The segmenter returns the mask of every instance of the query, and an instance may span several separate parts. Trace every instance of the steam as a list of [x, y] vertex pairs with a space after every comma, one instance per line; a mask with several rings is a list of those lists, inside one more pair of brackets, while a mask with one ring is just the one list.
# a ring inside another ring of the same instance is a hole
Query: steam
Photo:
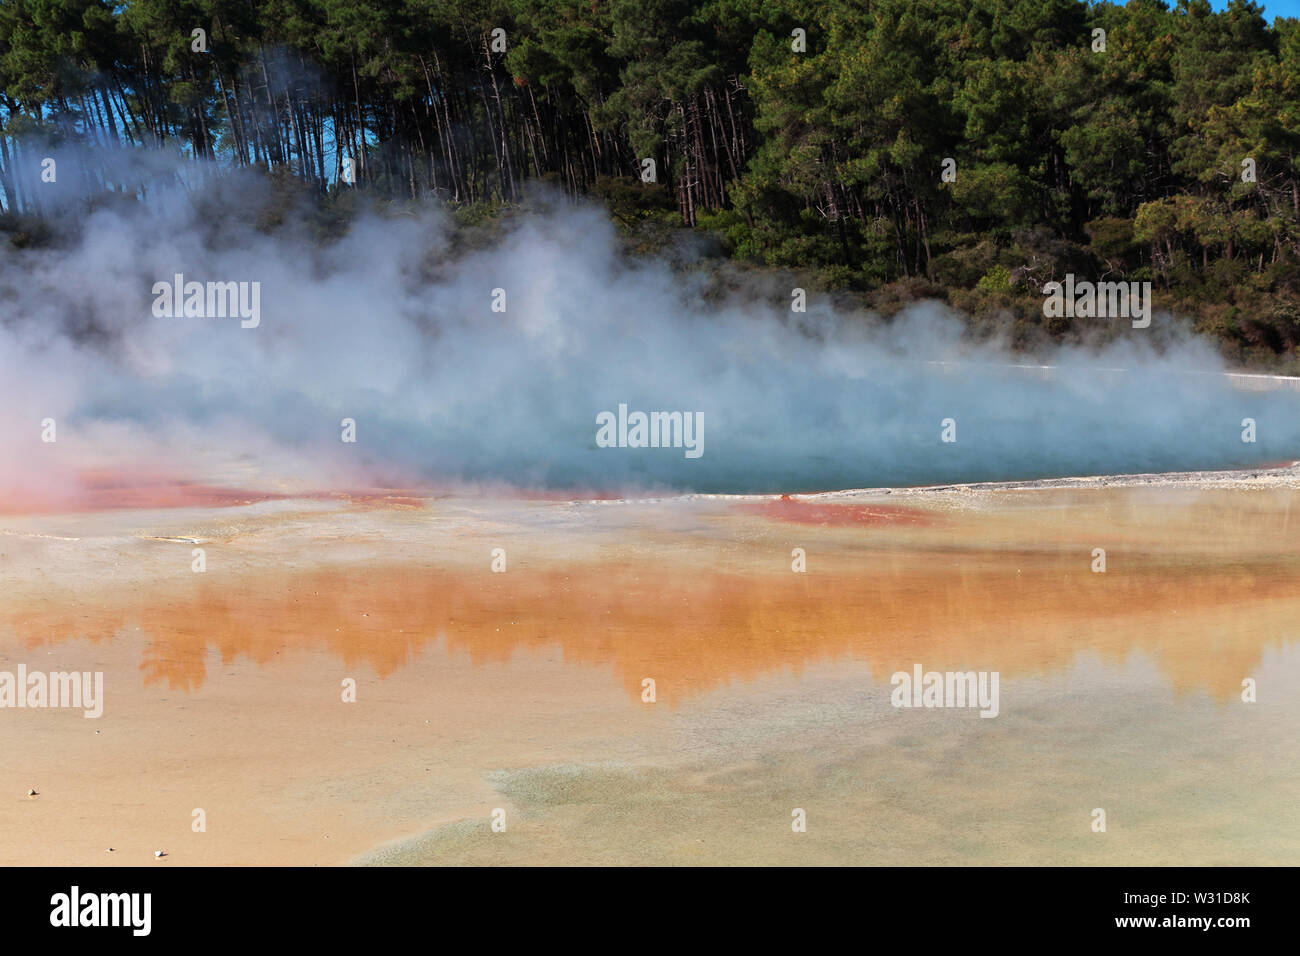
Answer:
[[[442, 209], [431, 204], [412, 213], [363, 216], [333, 243], [316, 243], [310, 217], [295, 214], [271, 234], [257, 229], [252, 210], [267, 207], [266, 181], [247, 174], [194, 191], [153, 189], [144, 201], [103, 205], [80, 221], [76, 239], [56, 248], [5, 250], [0, 266], [0, 496], [77, 491], [88, 473], [151, 474], [240, 487], [311, 490], [381, 485], [434, 487], [481, 482], [528, 488], [734, 492], [788, 491], [1225, 467], [1300, 457], [1300, 397], [1288, 392], [1244, 392], [1232, 387], [1208, 344], [1189, 338], [1157, 352], [1147, 344], [1168, 315], [1100, 351], [1064, 348], [1043, 359], [1055, 372], [1017, 369], [1004, 351], [963, 341], [961, 319], [934, 303], [917, 306], [888, 323], [839, 314], [813, 293], [805, 316], [744, 300], [709, 302], [700, 279], [659, 259], [627, 260], [603, 211], [562, 205], [514, 221], [490, 248], [458, 250]], [[690, 459], [678, 448], [599, 448], [597, 416], [622, 404], [631, 409], [702, 414], [705, 453]], [[195, 281], [260, 283], [260, 322], [243, 328], [239, 317], [157, 317], [152, 288], [178, 274]], [[356, 421], [356, 444], [339, 440], [345, 417]], [[57, 421], [57, 442], [41, 442], [42, 420]], [[956, 442], [941, 442], [942, 420], [955, 420]], [[1256, 421], [1257, 442], [1242, 443], [1245, 418]], [[506, 312], [492, 312], [494, 289], [505, 289]]]

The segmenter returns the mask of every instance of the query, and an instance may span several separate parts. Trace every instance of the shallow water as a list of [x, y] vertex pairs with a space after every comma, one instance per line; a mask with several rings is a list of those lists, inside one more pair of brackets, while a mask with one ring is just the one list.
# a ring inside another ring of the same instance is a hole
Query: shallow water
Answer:
[[[0, 801], [1, 862], [140, 863], [98, 844], [149, 847], [169, 827], [171, 862], [418, 862], [1295, 863], [1300, 860], [1300, 774], [1296, 770], [1300, 544], [1289, 521], [1300, 494], [1291, 489], [1186, 487], [954, 492], [810, 501], [669, 500], [650, 504], [437, 500], [421, 508], [367, 509], [332, 503], [8, 519], [0, 565], [10, 585], [0, 615], [0, 668], [103, 669], [107, 702], [99, 721], [62, 711], [0, 710], [11, 758], [0, 772], [7, 793], [41, 790], [39, 799]], [[983, 720], [974, 709], [893, 708], [889, 676], [919, 664], [927, 671], [995, 671], [1001, 676], [999, 716]], [[188, 815], [202, 805], [219, 825], [192, 833]], [[193, 574], [189, 537], [207, 549], [207, 572]], [[507, 550], [507, 572], [490, 571], [492, 548]], [[357, 680], [357, 703], [340, 701], [345, 677]], [[792, 573], [792, 548], [805, 550], [807, 572]], [[794, 809], [807, 811], [807, 833], [791, 832]], [[507, 832], [491, 832], [492, 809], [505, 811]], [[1107, 832], [1092, 832], [1094, 809], [1106, 809]], [[1241, 701], [1244, 679], [1256, 681], [1257, 702]], [[1106, 573], [1094, 573], [1094, 548], [1106, 549]], [[655, 680], [655, 702], [643, 701], [644, 679]]]

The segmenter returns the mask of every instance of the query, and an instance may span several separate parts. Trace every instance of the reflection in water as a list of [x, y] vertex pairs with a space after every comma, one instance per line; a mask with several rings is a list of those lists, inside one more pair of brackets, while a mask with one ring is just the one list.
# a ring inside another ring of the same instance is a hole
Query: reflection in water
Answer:
[[661, 700], [680, 701], [726, 683], [846, 656], [867, 662], [879, 681], [920, 661], [929, 670], [999, 670], [1005, 679], [1060, 670], [1087, 651], [1117, 665], [1136, 649], [1150, 654], [1177, 690], [1203, 690], [1222, 700], [1234, 696], [1268, 647], [1280, 646], [1300, 604], [1293, 564], [1278, 561], [1214, 566], [1153, 563], [1097, 575], [1076, 555], [998, 551], [929, 552], [919, 548], [868, 560], [853, 555], [834, 562], [851, 570], [822, 567], [811, 573], [710, 571], [655, 561], [580, 564], [505, 574], [396, 565], [339, 567], [296, 573], [261, 573], [238, 580], [197, 575], [133, 596], [121, 593], [87, 599], [56, 593], [20, 607], [6, 606], [0, 623], [31, 645], [79, 637], [104, 640], [126, 627], [139, 626], [150, 640], [141, 667], [147, 683], [194, 691], [203, 684], [210, 648], [227, 664], [241, 655], [263, 665], [289, 651], [327, 651], [346, 668], [366, 665], [385, 678], [441, 637], [449, 650], [468, 654], [475, 664], [506, 662], [516, 649], [557, 645], [568, 662], [611, 666], [632, 696], [639, 696], [642, 677], [654, 676]]

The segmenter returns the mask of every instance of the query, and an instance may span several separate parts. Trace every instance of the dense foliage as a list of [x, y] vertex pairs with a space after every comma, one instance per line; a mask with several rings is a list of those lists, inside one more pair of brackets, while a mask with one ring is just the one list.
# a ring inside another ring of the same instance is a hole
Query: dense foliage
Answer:
[[[983, 322], [1011, 320], [1016, 340], [1071, 336], [1074, 322], [1042, 318], [1040, 286], [1064, 273], [1154, 282], [1159, 305], [1189, 314], [1239, 359], [1293, 366], [1300, 337], [1300, 20], [1266, 22], [1258, 5], [1236, 0], [1218, 14], [1203, 0], [1087, 4], [1074, 0], [270, 0], [0, 0], [0, 197], [9, 213], [41, 214], [39, 144], [154, 145], [292, 175], [325, 201], [350, 188], [388, 197], [435, 195], [473, 210], [517, 203], [531, 181], [548, 181], [573, 195], [598, 193], [622, 222], [669, 221], [718, 233], [735, 260], [802, 272], [822, 287], [866, 293], [879, 308], [925, 296], [941, 296]], [[99, 188], [116, 185], [91, 160], [79, 171]], [[655, 160], [655, 182], [643, 182], [643, 160]], [[955, 181], [941, 179], [945, 159], [955, 160]], [[1245, 160], [1253, 161], [1254, 181], [1242, 181]]]

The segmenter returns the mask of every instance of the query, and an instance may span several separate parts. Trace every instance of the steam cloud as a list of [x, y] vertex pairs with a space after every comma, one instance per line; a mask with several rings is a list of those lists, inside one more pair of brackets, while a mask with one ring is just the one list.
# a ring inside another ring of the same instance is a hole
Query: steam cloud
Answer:
[[[1152, 330], [1135, 330], [1101, 352], [1065, 348], [1043, 359], [1062, 368], [1048, 377], [1009, 367], [1005, 352], [963, 342], [960, 318], [933, 304], [912, 308], [890, 324], [837, 315], [814, 294], [800, 317], [740, 300], [713, 304], [701, 297], [701, 282], [660, 260], [626, 261], [602, 211], [567, 206], [519, 220], [492, 248], [453, 254], [444, 215], [433, 204], [413, 215], [360, 218], [340, 240], [320, 247], [302, 223], [264, 235], [241, 213], [246, 191], [269, 188], [257, 177], [234, 177], [218, 189], [153, 191], [144, 202], [101, 208], [83, 222], [76, 243], [55, 249], [6, 250], [0, 263], [0, 493], [75, 492], [90, 471], [146, 472], [241, 486], [316, 488], [501, 483], [524, 488], [770, 492], [1223, 467], [1298, 457], [1300, 426], [1295, 393], [1248, 393], [1232, 388], [1208, 344], [1189, 339], [1158, 354], [1146, 345]], [[261, 282], [261, 325], [242, 329], [239, 318], [159, 318], [152, 315], [153, 285], [179, 273], [188, 280]], [[703, 412], [704, 455], [688, 460], [679, 448], [599, 448], [595, 416], [622, 403], [635, 410]], [[357, 444], [340, 442], [341, 419], [356, 419]], [[58, 442], [42, 444], [40, 422], [56, 419]], [[1257, 421], [1257, 443], [1241, 442], [1243, 418]], [[956, 420], [957, 442], [939, 441], [944, 418]], [[490, 311], [494, 288], [506, 289], [507, 312]]]

